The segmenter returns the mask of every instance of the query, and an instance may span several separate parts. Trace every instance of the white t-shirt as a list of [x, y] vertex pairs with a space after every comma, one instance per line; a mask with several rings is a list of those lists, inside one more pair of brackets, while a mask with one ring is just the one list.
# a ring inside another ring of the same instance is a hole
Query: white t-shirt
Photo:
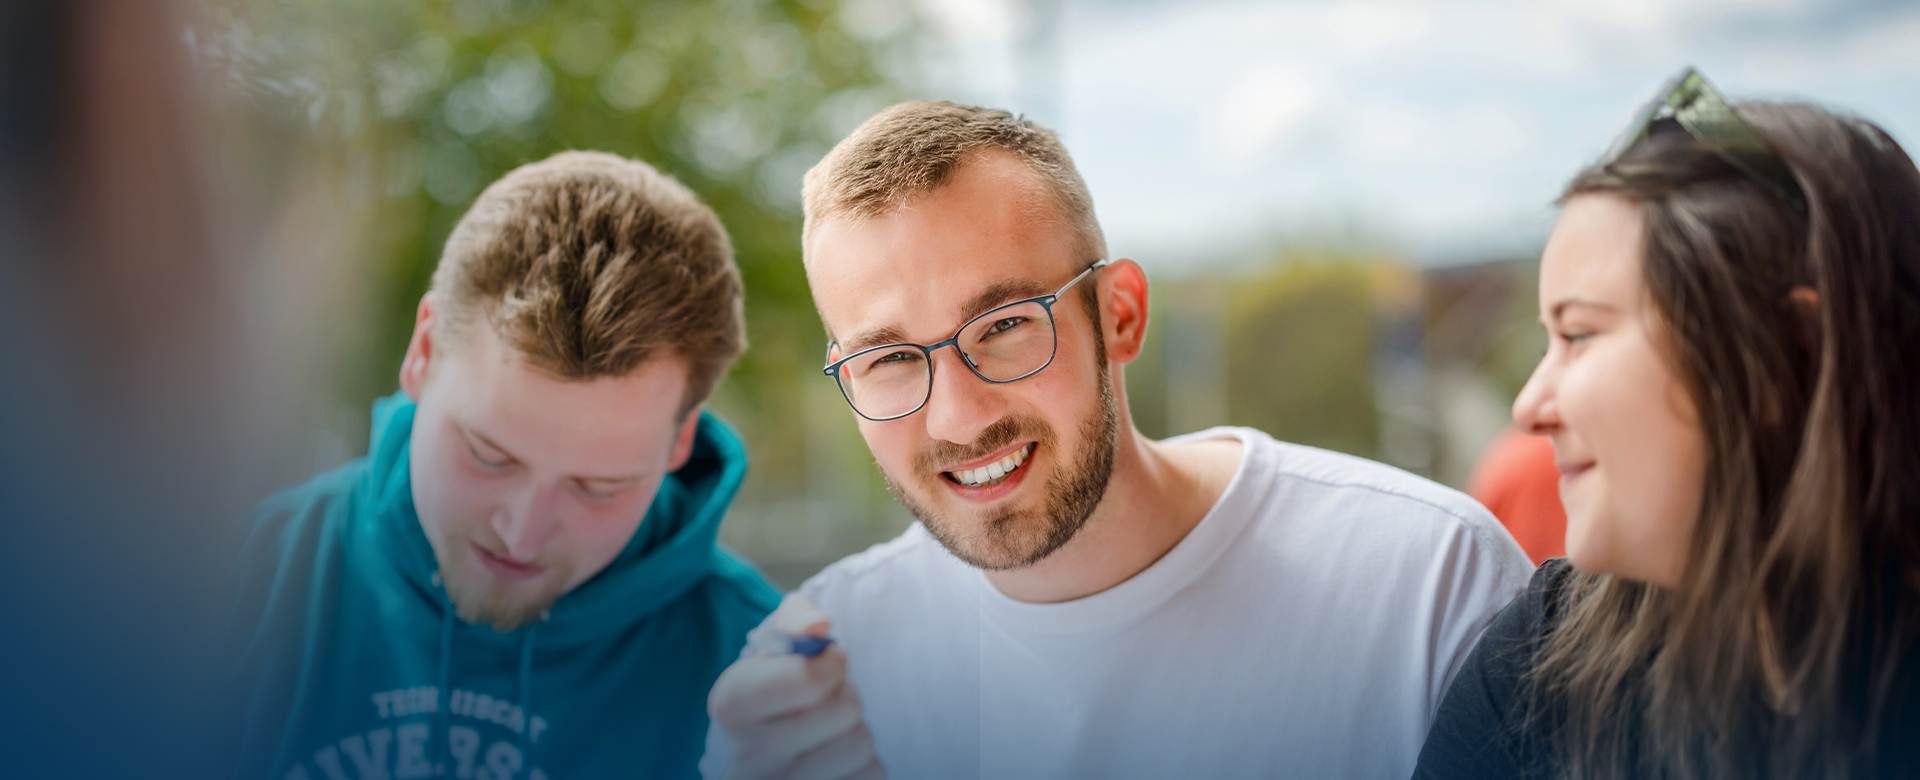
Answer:
[[[1104, 592], [1062, 604], [1021, 603], [1000, 593], [980, 571], [953, 557], [917, 523], [900, 537], [833, 564], [801, 587], [831, 615], [881, 761], [892, 780], [1017, 780], [1023, 778], [1405, 778], [1409, 775], [1443, 692], [1486, 625], [1526, 584], [1533, 568], [1517, 544], [1484, 508], [1458, 492], [1375, 462], [1274, 440], [1255, 429], [1217, 428], [1182, 438], [1233, 437], [1244, 443], [1242, 461], [1219, 501], [1183, 540], [1149, 568]], [[723, 776], [728, 756], [723, 734], [714, 727], [701, 768], [708, 779]]]

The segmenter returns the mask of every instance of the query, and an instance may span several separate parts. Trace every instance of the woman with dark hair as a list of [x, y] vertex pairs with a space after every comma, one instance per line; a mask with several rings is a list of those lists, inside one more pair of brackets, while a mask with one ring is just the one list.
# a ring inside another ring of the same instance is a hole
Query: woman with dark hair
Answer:
[[1549, 561], [1484, 635], [1443, 700], [1415, 772], [1421, 778], [1815, 778], [1920, 776], [1920, 309], [1920, 172], [1893, 139], [1872, 124], [1806, 104], [1725, 103], [1689, 70], [1647, 112], [1605, 161], [1575, 177], [1542, 258], [1539, 306], [1552, 345], [1513, 407], [1517, 423], [1552, 440], [1568, 517], [1567, 559]]

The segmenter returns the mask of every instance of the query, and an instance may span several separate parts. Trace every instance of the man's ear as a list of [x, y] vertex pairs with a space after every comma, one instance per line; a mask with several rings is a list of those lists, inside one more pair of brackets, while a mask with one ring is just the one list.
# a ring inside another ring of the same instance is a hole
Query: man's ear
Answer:
[[415, 326], [400, 369], [400, 386], [412, 401], [419, 402], [428, 376], [429, 364], [434, 352], [433, 326], [435, 321], [434, 296], [431, 291], [422, 297], [418, 306]]
[[704, 405], [694, 407], [688, 412], [678, 431], [668, 467], [669, 474], [684, 467], [690, 458]]
[[1121, 364], [1130, 363], [1138, 357], [1142, 350], [1147, 331], [1149, 287], [1143, 269], [1131, 259], [1120, 259], [1099, 271], [1099, 293], [1104, 340], [1109, 361]]

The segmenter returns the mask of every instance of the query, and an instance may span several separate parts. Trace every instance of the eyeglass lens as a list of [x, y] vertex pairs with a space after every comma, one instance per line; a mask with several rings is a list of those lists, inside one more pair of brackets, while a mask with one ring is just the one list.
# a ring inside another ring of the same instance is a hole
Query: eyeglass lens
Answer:
[[[956, 345], [976, 375], [992, 382], [1007, 382], [1027, 376], [1045, 367], [1053, 356], [1055, 341], [1054, 322], [1048, 307], [1036, 301], [1026, 301], [991, 311], [967, 323], [958, 335]], [[916, 346], [900, 345], [863, 352], [842, 364], [836, 376], [844, 394], [855, 409], [869, 418], [888, 418], [908, 414], [923, 404], [929, 394], [931, 382], [930, 356]]]

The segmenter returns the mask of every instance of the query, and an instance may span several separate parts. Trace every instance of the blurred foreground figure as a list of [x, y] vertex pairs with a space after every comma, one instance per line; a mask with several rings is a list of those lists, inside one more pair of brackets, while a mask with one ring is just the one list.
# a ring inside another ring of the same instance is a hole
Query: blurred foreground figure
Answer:
[[714, 735], [702, 768], [708, 777], [873, 777], [883, 769], [896, 778], [1405, 778], [1448, 680], [1495, 612], [1518, 592], [1532, 567], [1496, 521], [1466, 496], [1377, 463], [1277, 441], [1249, 428], [1220, 428], [1156, 443], [1140, 435], [1129, 418], [1123, 368], [1141, 353], [1149, 310], [1147, 277], [1133, 260], [1108, 261], [1089, 193], [1054, 133], [1000, 111], [915, 101], [880, 112], [843, 141], [806, 177], [805, 271], [830, 339], [825, 381], [836, 381], [893, 492], [920, 520], [900, 538], [835, 564], [807, 582], [771, 626], [810, 635], [830, 631], [837, 644], [803, 664], [792, 654], [752, 655], [727, 671], [713, 691]]
[[1449, 693], [1420, 758], [1419, 778], [1850, 778], [1920, 777], [1920, 403], [1920, 173], [1894, 140], [1873, 124], [1808, 105], [1752, 102], [1730, 107], [1690, 70], [1661, 95], [1609, 158], [1575, 177], [1542, 258], [1539, 308], [1552, 345], [1513, 407], [1518, 424], [1552, 441], [1567, 515], [1566, 559], [1542, 566], [1530, 588], [1491, 627]]
[[252, 630], [239, 671], [252, 684], [243, 779], [694, 777], [707, 726], [704, 704], [709, 687], [778, 598], [757, 573], [716, 547], [716, 532], [746, 472], [745, 449], [730, 429], [703, 410], [704, 401], [744, 346], [741, 286], [728, 238], [714, 215], [684, 187], [645, 164], [605, 154], [570, 152], [516, 170], [484, 191], [450, 236], [400, 369], [401, 393], [375, 403], [369, 455], [262, 504], [246, 554], [239, 616]]
[[188, 118], [200, 109], [184, 77], [178, 26], [167, 3], [16, 0], [0, 5], [0, 326], [0, 548], [8, 558], [0, 573], [10, 618], [0, 652], [0, 774], [10, 778], [205, 778], [226, 764], [230, 723], [219, 683], [219, 632], [232, 604], [226, 580], [238, 539], [231, 518], [244, 507], [234, 483], [250, 418], [262, 399], [247, 397], [240, 338], [250, 324], [239, 316], [237, 266], [216, 252], [206, 182], [191, 150]]
[[1552, 446], [1545, 437], [1509, 429], [1498, 437], [1475, 467], [1469, 486], [1469, 493], [1492, 512], [1536, 565], [1565, 554], [1566, 518], [1559, 493], [1560, 472], [1556, 466]]

